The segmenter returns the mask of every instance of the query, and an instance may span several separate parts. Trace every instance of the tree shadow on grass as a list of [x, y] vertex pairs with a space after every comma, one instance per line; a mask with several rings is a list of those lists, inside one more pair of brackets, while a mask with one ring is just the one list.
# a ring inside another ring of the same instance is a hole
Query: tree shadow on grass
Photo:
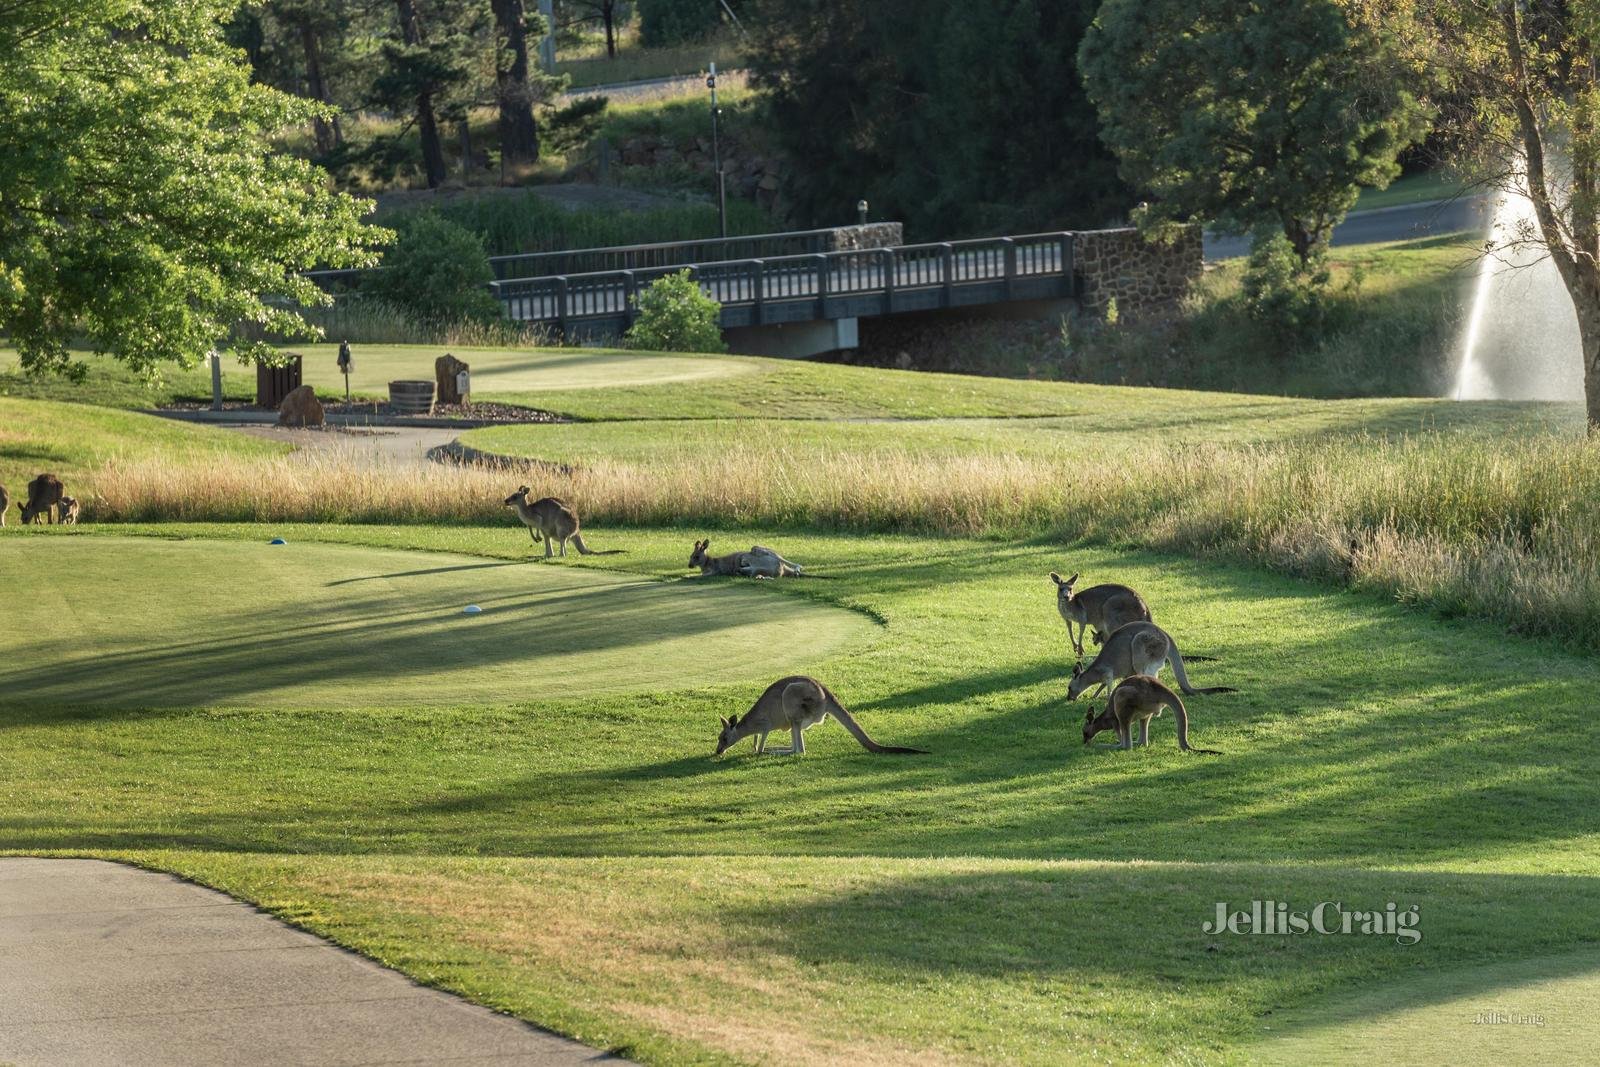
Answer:
[[[1592, 918], [1600, 904], [1600, 879], [1549, 875], [1488, 875], [1252, 864], [986, 864], [958, 860], [933, 873], [905, 873], [891, 865], [870, 865], [853, 873], [846, 888], [809, 894], [802, 908], [787, 898], [738, 908], [739, 929], [765, 949], [815, 966], [842, 965], [872, 973], [873, 981], [913, 986], [958, 977], [979, 979], [968, 995], [1003, 995], [1006, 1009], [1028, 1013], [1028, 1000], [1045, 1006], [1087, 990], [1116, 990], [1119, 1001], [1168, 996], [1181, 989], [1202, 1041], [1234, 1042], [1260, 1029], [1274, 1012], [1339, 991], [1461, 968], [1451, 992], [1492, 993], [1502, 981], [1493, 970], [1466, 970], [1479, 961], [1547, 956], [1597, 941]], [[1282, 902], [1302, 914], [1329, 900], [1351, 911], [1419, 910], [1420, 942], [1403, 945], [1394, 934], [1239, 934], [1206, 932], [1220, 901], [1230, 911], [1251, 909], [1251, 901]], [[1558, 974], [1590, 973], [1600, 968], [1600, 954], [1555, 964]], [[1073, 1013], [1051, 1012], [1063, 1041], [1070, 1040]], [[1431, 993], [1419, 986], [1412, 1000], [1425, 1002]]]

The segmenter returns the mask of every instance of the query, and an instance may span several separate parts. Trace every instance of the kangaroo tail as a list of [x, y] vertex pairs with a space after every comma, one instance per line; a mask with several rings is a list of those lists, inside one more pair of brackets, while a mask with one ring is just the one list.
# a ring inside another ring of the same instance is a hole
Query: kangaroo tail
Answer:
[[930, 754], [924, 750], [912, 748], [882, 745], [873, 740], [842, 705], [832, 693], [825, 690], [828, 700], [828, 711], [870, 752], [881, 754]]
[[588, 548], [584, 542], [580, 532], [572, 535], [571, 541], [580, 554], [587, 555], [597, 555], [624, 554], [624, 550], [605, 550], [599, 551]]
[[1239, 692], [1234, 687], [1214, 687], [1198, 688], [1191, 685], [1185, 670], [1183, 660], [1175, 643], [1169, 639], [1169, 651], [1168, 660], [1181, 689], [1186, 694], [1210, 694]]
[[1182, 751], [1203, 754], [1222, 755], [1221, 751], [1217, 750], [1193, 748], [1189, 743], [1188, 728], [1189, 723], [1186, 709], [1178, 695], [1169, 692], [1165, 701], [1165, 706], [1173, 710], [1176, 722], [1178, 743]]
[[1190, 653], [1185, 656], [1187, 662], [1215, 662], [1220, 661], [1220, 657]]

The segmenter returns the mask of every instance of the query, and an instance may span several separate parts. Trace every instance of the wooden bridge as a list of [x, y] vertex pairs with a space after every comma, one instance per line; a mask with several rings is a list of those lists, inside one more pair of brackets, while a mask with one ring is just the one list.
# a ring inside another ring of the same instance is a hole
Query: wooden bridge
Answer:
[[[570, 340], [620, 336], [632, 323], [637, 293], [659, 277], [686, 269], [720, 305], [724, 329], [849, 320], [897, 313], [1075, 297], [1079, 286], [1074, 269], [1074, 234], [1062, 232], [890, 247], [696, 260], [696, 254], [718, 257], [744, 243], [770, 253], [773, 239], [800, 242], [826, 231], [761, 237], [498, 258], [492, 291], [512, 320], [549, 324]], [[614, 264], [616, 268], [506, 277], [521, 270]]]

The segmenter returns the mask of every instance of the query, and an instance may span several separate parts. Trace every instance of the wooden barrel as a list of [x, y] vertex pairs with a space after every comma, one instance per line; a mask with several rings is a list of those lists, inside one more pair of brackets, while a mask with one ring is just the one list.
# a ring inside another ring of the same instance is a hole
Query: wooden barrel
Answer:
[[281, 366], [271, 366], [260, 363], [256, 364], [257, 385], [256, 390], [256, 402], [258, 406], [277, 411], [287, 395], [302, 384], [302, 355], [290, 353], [291, 358]]
[[389, 382], [389, 392], [390, 402], [397, 412], [408, 414], [426, 414], [432, 412], [435, 383], [430, 380], [396, 380]]

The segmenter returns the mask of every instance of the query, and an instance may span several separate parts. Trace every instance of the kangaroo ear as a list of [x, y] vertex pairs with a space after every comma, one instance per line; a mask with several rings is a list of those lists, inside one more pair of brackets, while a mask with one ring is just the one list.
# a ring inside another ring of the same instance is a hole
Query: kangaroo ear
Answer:
[[732, 725], [729, 720], [725, 717], [719, 716], [719, 721], [722, 727], [726, 728]]
[[1055, 584], [1060, 585], [1062, 580], [1058, 572], [1053, 571], [1049, 572], [1049, 577]]
[[1066, 581], [1064, 584], [1069, 587], [1074, 585], [1078, 580], [1080, 576], [1078, 572], [1074, 572]]

